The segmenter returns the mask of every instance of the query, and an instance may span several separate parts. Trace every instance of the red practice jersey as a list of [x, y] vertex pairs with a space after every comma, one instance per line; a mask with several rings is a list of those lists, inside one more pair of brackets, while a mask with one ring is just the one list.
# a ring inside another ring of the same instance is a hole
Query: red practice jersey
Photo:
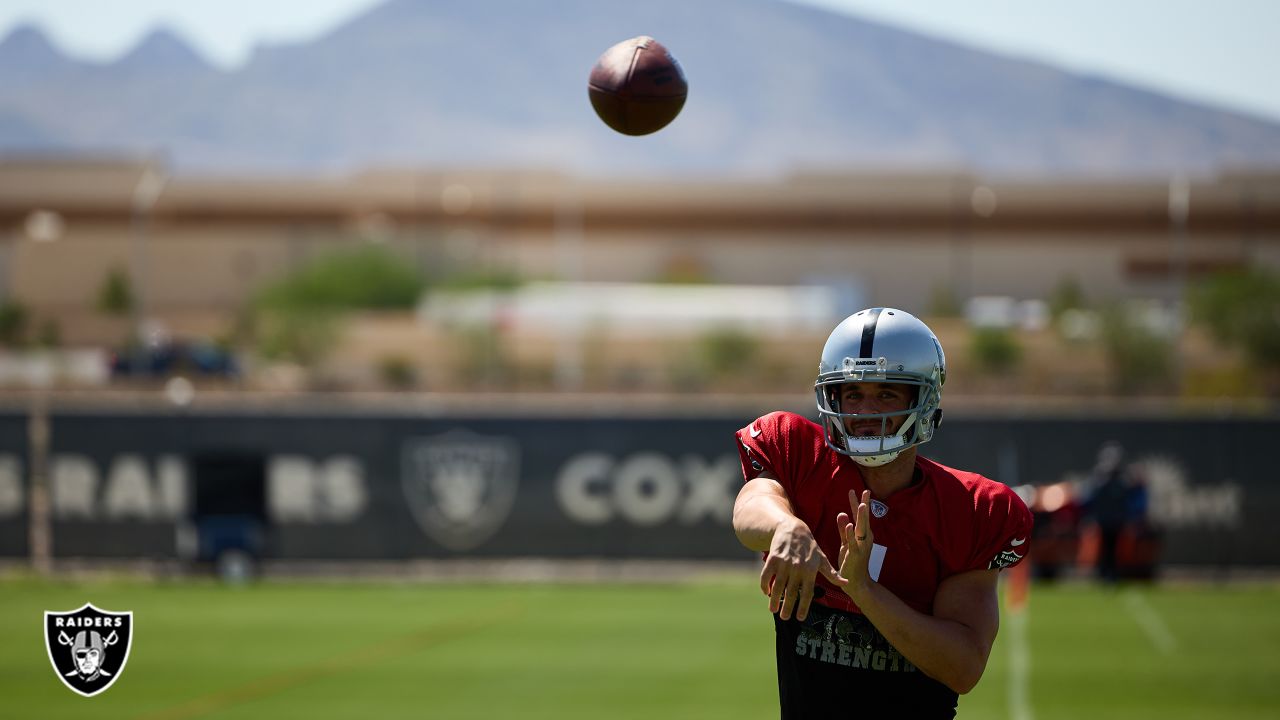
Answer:
[[[875, 545], [869, 566], [870, 576], [916, 610], [931, 615], [937, 587], [945, 578], [971, 570], [1010, 568], [1027, 556], [1033, 519], [1025, 504], [1009, 487], [975, 473], [955, 470], [917, 455], [918, 481], [886, 498], [872, 497], [870, 519]], [[837, 512], [856, 513], [849, 500], [850, 489], [859, 497], [866, 487], [854, 460], [829, 448], [820, 425], [793, 413], [777, 412], [763, 416], [737, 432], [744, 477], [747, 481], [767, 472], [782, 484], [798, 517], [809, 526], [825, 555], [835, 565], [840, 545]], [[819, 574], [816, 581], [825, 591], [814, 601], [837, 610], [859, 612], [847, 595]]]

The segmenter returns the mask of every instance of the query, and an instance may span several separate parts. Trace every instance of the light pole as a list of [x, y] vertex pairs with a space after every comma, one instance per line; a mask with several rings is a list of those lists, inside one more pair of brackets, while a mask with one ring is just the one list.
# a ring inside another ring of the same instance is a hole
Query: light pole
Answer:
[[144, 327], [146, 323], [150, 289], [149, 284], [149, 220], [167, 181], [165, 173], [154, 163], [149, 162], [144, 168], [134, 187], [131, 200], [131, 261], [133, 281], [132, 285], [136, 288], [136, 294], [131, 305], [131, 326], [134, 337], [133, 355], [135, 367], [140, 367], [145, 360], [146, 342]]
[[1172, 237], [1171, 253], [1172, 257], [1171, 269], [1173, 282], [1173, 304], [1176, 309], [1184, 299], [1185, 288], [1187, 279], [1187, 225], [1189, 214], [1190, 188], [1187, 177], [1178, 172], [1170, 178], [1168, 194], [1168, 212]]
[[[52, 570], [52, 539], [50, 500], [47, 463], [51, 435], [48, 390], [53, 380], [51, 363], [36, 361], [28, 381], [31, 385], [31, 403], [28, 416], [28, 448], [30, 480], [28, 542], [32, 568], [38, 575], [48, 575]], [[49, 243], [58, 241], [64, 235], [65, 225], [62, 216], [52, 210], [36, 209], [29, 214], [24, 224], [24, 235], [30, 242]]]
[[1168, 208], [1171, 236], [1171, 254], [1172, 296], [1170, 310], [1174, 322], [1173, 335], [1176, 350], [1172, 354], [1174, 366], [1174, 383], [1180, 393], [1182, 386], [1183, 365], [1181, 348], [1186, 320], [1186, 297], [1188, 267], [1187, 226], [1189, 214], [1190, 186], [1186, 176], [1181, 173], [1175, 173], [1170, 180], [1168, 196]]

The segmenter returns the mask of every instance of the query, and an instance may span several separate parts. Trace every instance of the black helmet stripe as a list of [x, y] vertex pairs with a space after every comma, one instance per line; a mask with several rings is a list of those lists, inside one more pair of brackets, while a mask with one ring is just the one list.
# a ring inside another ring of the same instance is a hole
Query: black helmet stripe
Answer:
[[883, 309], [878, 307], [869, 309], [870, 317], [864, 322], [859, 353], [859, 358], [868, 358], [872, 357], [875, 332], [879, 316]]

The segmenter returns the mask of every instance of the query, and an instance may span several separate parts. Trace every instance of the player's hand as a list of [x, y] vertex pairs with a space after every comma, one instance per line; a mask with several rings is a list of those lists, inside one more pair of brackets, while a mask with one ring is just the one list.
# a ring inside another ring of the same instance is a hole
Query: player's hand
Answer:
[[805, 620], [814, 594], [815, 575], [820, 572], [837, 586], [843, 586], [846, 582], [835, 569], [821, 550], [807, 525], [796, 520], [780, 525], [774, 532], [769, 552], [765, 560], [761, 576], [761, 589], [770, 599], [770, 612], [777, 613], [782, 620], [788, 620], [794, 615], [799, 620]]
[[842, 512], [837, 515], [837, 526], [840, 530], [841, 544], [838, 559], [841, 576], [848, 579], [846, 585], [842, 586], [847, 594], [852, 597], [860, 590], [869, 586], [872, 581], [868, 571], [868, 564], [874, 541], [869, 515], [870, 492], [864, 489], [860, 499], [852, 489], [849, 494], [852, 517], [847, 513]]

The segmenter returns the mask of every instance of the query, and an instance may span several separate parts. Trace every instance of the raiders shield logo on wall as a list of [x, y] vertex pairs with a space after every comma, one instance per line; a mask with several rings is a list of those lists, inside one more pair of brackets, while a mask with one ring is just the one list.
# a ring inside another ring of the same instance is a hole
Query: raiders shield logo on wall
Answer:
[[55, 672], [66, 686], [80, 695], [91, 697], [105, 691], [118, 679], [126, 664], [131, 647], [132, 625], [132, 612], [114, 612], [102, 610], [87, 603], [77, 610], [64, 612], [46, 611], [44, 627], [47, 651]]
[[514, 502], [518, 478], [519, 446], [509, 438], [484, 437], [467, 431], [456, 430], [438, 436], [408, 439], [402, 447], [402, 486], [415, 520], [427, 535], [449, 549], [460, 551], [476, 547], [493, 535], [506, 519]]

